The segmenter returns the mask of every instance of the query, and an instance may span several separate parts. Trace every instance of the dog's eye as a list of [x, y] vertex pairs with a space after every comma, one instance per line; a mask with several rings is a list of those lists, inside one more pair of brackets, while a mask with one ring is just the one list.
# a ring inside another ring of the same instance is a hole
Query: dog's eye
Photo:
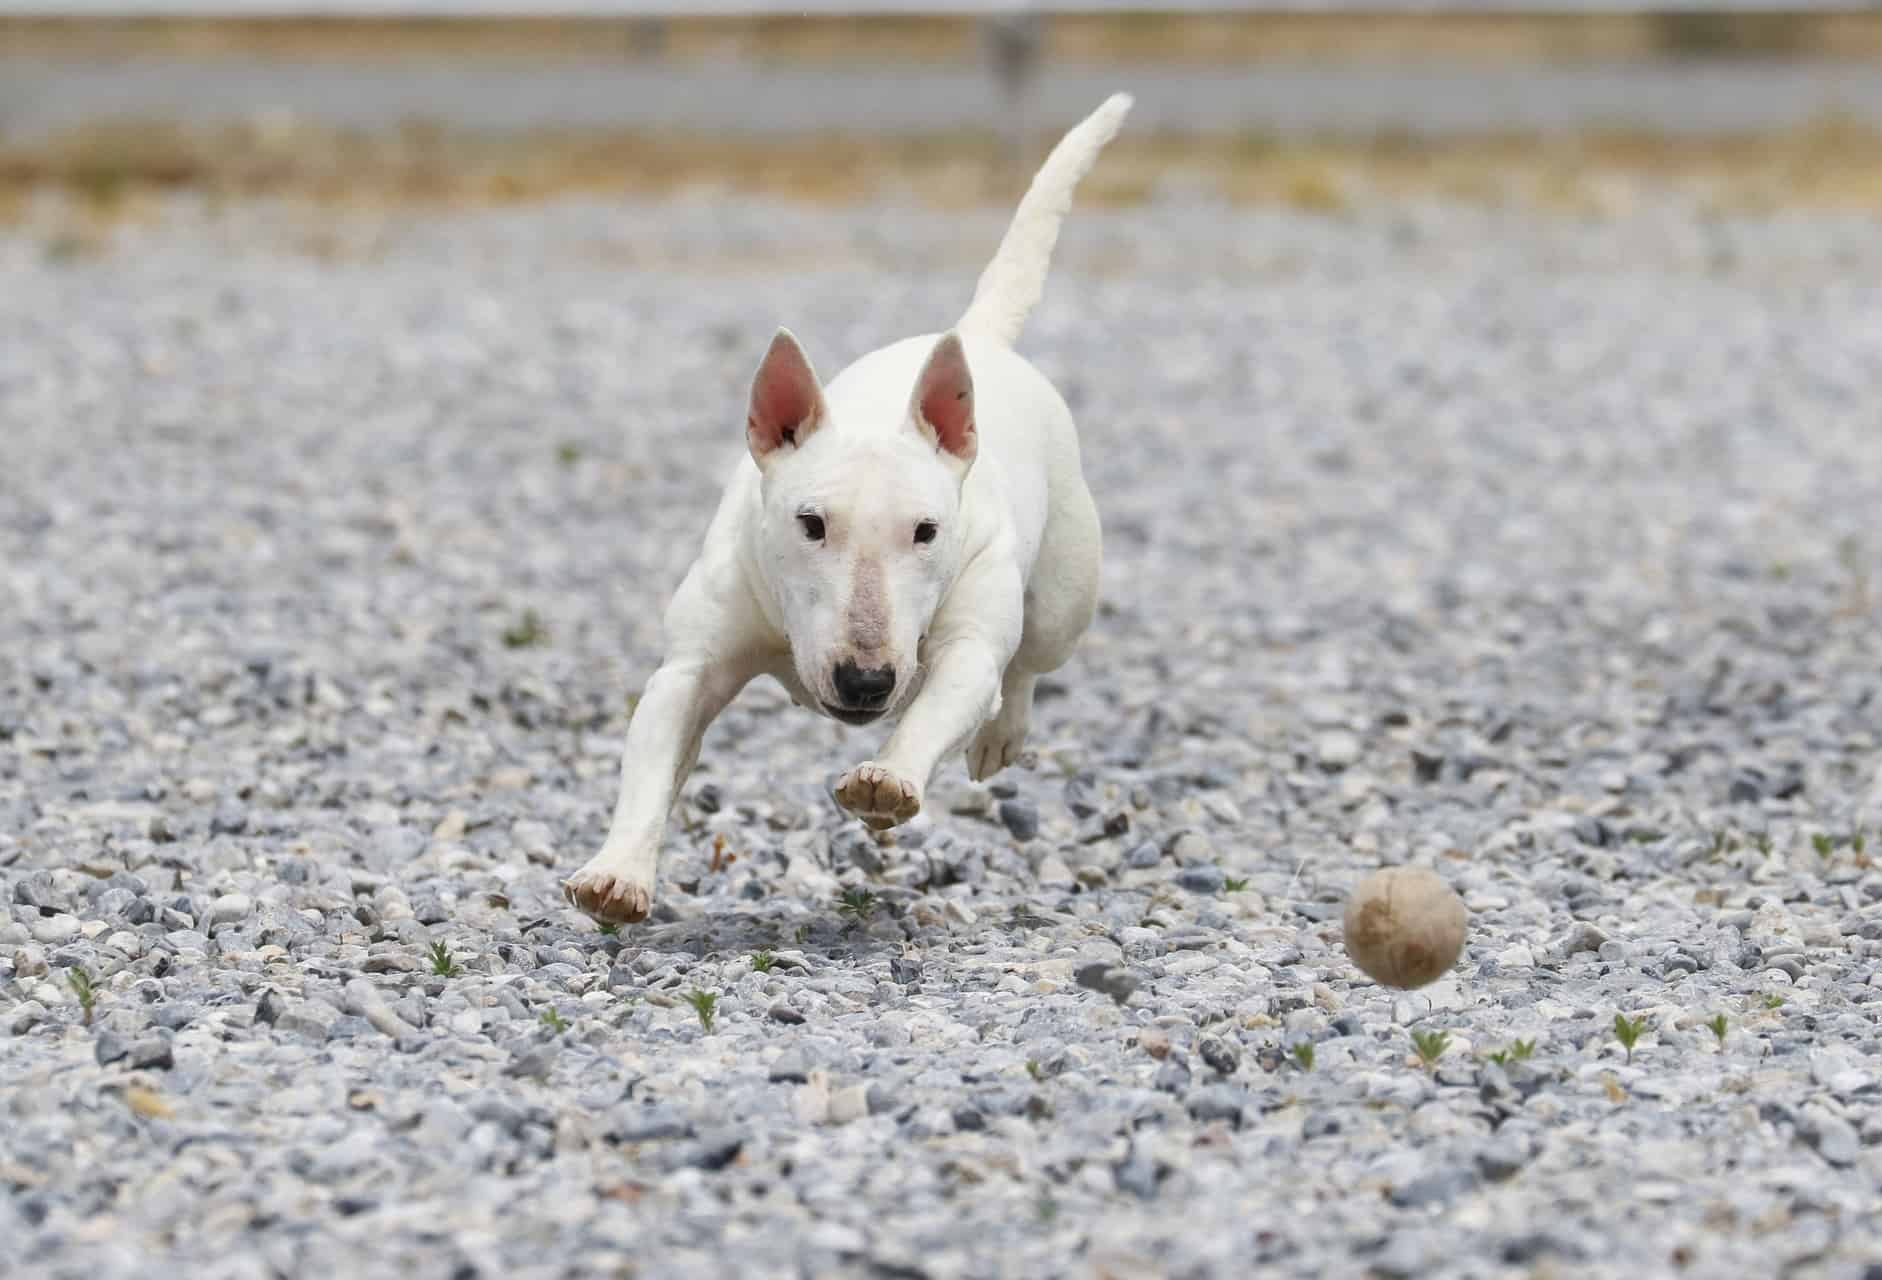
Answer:
[[938, 525], [934, 522], [925, 520], [917, 523], [914, 533], [914, 540], [916, 544], [923, 545], [933, 542], [938, 533]]
[[798, 519], [807, 539], [812, 541], [819, 542], [823, 541], [825, 536], [825, 525], [821, 516], [807, 512], [798, 514]]

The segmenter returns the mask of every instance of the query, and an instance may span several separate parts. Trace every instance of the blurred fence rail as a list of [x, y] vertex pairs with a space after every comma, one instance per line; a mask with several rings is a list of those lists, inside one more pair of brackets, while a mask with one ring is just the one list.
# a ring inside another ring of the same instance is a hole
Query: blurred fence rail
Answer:
[[772, 137], [820, 132], [879, 137], [966, 130], [1004, 133], [1014, 148], [1070, 124], [1115, 87], [1137, 92], [1134, 134], [1440, 135], [1628, 129], [1697, 136], [1769, 131], [1833, 120], [1882, 129], [1882, 4], [1830, 7], [1787, 0], [1661, 0], [1651, 10], [1600, 0], [1476, 0], [1439, 9], [1411, 0], [1279, 0], [1257, 6], [1222, 0], [0, 0], [0, 140], [29, 141], [103, 121], [209, 126], [283, 117], [329, 128], [369, 130], [413, 122], [494, 132], [565, 129]]
[[1837, 13], [1882, 11], [1882, 4], [1827, 4], [1814, 0], [1501, 0], [1459, 0], [1445, 5], [1425, 0], [1266, 0], [1258, 4], [1233, 0], [0, 0], [0, 17], [95, 18], [346, 18], [350, 17], [521, 18], [788, 18], [1046, 15], [1345, 14], [1524, 15], [1683, 13]]

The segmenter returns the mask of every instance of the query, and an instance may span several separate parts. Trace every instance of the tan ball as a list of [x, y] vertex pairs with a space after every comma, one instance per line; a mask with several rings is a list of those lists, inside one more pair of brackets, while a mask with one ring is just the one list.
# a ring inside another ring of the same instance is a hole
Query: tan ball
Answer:
[[1467, 915], [1463, 901], [1439, 876], [1421, 867], [1393, 867], [1374, 872], [1359, 884], [1348, 901], [1343, 918], [1344, 944], [1351, 959], [1361, 970], [1384, 985], [1404, 989], [1421, 987], [1441, 977], [1459, 958], [1466, 936]]

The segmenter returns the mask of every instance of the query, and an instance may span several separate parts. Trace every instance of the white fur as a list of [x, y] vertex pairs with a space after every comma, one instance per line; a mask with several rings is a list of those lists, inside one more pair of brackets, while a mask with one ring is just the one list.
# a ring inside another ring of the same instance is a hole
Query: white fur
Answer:
[[996, 254], [980, 278], [972, 301], [959, 327], [978, 330], [1010, 344], [1016, 341], [1028, 315], [1042, 296], [1045, 279], [1062, 220], [1070, 208], [1077, 185], [1090, 170], [1104, 146], [1119, 132], [1132, 104], [1131, 96], [1119, 93], [1111, 97], [1062, 139], [1043, 165], [1020, 204]]
[[[671, 806], [710, 721], [755, 676], [772, 675], [805, 707], [837, 718], [900, 715], [881, 755], [840, 778], [836, 799], [875, 829], [887, 829], [916, 815], [937, 765], [963, 750], [972, 777], [988, 777], [1014, 760], [1026, 737], [1035, 679], [1065, 663], [1093, 617], [1101, 558], [1100, 525], [1082, 474], [1072, 415], [1050, 382], [1010, 347], [1042, 290], [1052, 248], [1077, 183], [1121, 125], [1131, 100], [1120, 93], [1066, 135], [1036, 175], [956, 332], [905, 339], [864, 356], [823, 386], [789, 332], [780, 331], [754, 380], [747, 432], [751, 450], [729, 481], [700, 552], [667, 610], [668, 654], [645, 688], [629, 727], [619, 797], [604, 848], [564, 885], [569, 901], [600, 920], [635, 922], [650, 911], [661, 842]], [[876, 687], [860, 694], [859, 673], [876, 673]]]

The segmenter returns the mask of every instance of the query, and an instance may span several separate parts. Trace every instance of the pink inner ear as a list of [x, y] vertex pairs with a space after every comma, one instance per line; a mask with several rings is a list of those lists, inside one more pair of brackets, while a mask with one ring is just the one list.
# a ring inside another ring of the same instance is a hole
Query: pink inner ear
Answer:
[[939, 448], [962, 458], [972, 458], [976, 446], [972, 378], [958, 337], [950, 334], [943, 338], [931, 355], [918, 383], [916, 401], [919, 417], [935, 432]]
[[820, 407], [820, 391], [814, 374], [797, 343], [781, 336], [773, 341], [754, 379], [748, 416], [748, 434], [753, 448], [762, 454], [787, 443], [796, 444], [807, 427], [814, 426]]

